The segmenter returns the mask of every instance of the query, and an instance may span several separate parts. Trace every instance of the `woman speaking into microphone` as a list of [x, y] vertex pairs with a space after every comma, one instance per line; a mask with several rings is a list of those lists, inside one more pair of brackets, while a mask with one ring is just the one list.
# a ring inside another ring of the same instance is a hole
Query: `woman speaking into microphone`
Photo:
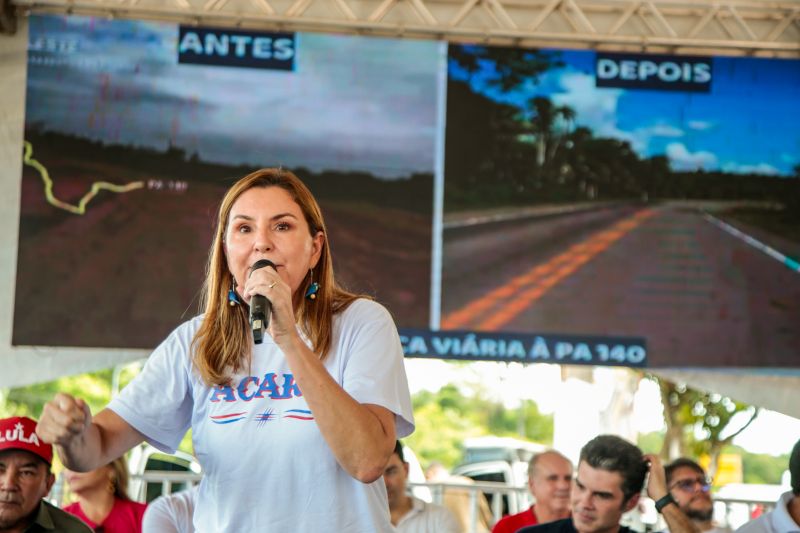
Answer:
[[[144, 440], [167, 452], [174, 451], [191, 426], [194, 452], [204, 469], [193, 520], [197, 532], [285, 531], [392, 532], [384, 483], [379, 479], [397, 440], [413, 432], [413, 417], [398, 332], [387, 310], [372, 300], [345, 291], [334, 280], [332, 257], [320, 208], [307, 187], [292, 173], [279, 169], [262, 169], [241, 179], [228, 190], [221, 203], [204, 286], [204, 313], [176, 328], [151, 355], [143, 371], [103, 410], [92, 418], [84, 401], [60, 393], [45, 406], [37, 430], [42, 438], [55, 444], [62, 461], [70, 470], [87, 471], [106, 464]], [[268, 300], [271, 314], [261, 343], [255, 344], [248, 305], [256, 294]]]

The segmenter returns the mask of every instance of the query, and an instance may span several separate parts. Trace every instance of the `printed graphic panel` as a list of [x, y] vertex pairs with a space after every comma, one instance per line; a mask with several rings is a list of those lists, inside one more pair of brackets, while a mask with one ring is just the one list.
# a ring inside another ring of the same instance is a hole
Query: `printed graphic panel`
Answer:
[[369, 293], [388, 306], [401, 325], [427, 328], [429, 321], [437, 81], [439, 43], [306, 34], [263, 34], [216, 29], [180, 28], [174, 24], [35, 15], [31, 20], [18, 263], [13, 336], [14, 345], [83, 346], [148, 348], [156, 345], [177, 324], [196, 313], [218, 201], [232, 181], [262, 166], [281, 166], [294, 171], [307, 182], [322, 204], [339, 278], [350, 289]]
[[[689, 366], [800, 367], [800, 98], [800, 61], [741, 58], [696, 58], [454, 45], [449, 48], [442, 286], [442, 330], [461, 332], [438, 344], [462, 358], [496, 358], [501, 346], [508, 353], [508, 334], [529, 334], [509, 360], [585, 363], [597, 361], [614, 342], [582, 341], [582, 336], [621, 339], [616, 360], [630, 365], [629, 352], [639, 357], [644, 346], [648, 366]], [[551, 349], [535, 351], [536, 334]], [[434, 352], [422, 335], [415, 346]], [[463, 337], [464, 331], [481, 332], [479, 339]]]

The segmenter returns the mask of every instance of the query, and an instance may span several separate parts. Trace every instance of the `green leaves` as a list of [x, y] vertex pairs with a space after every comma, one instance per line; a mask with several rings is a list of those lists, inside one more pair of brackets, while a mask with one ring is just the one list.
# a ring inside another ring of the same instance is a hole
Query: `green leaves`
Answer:
[[421, 391], [414, 395], [412, 399], [417, 427], [415, 433], [405, 441], [420, 458], [424, 465], [436, 460], [451, 469], [462, 459], [464, 439], [485, 435], [508, 436], [549, 444], [553, 442], [553, 416], [540, 414], [536, 403], [529, 400], [522, 401], [520, 407], [508, 408], [500, 402], [487, 398], [484, 392], [477, 390], [471, 395], [465, 395], [455, 384], [447, 384], [437, 392]]
[[3, 417], [14, 416], [28, 416], [37, 420], [40, 415], [44, 404], [51, 400], [60, 391], [84, 399], [91, 406], [92, 413], [96, 413], [106, 405], [111, 397], [112, 370], [103, 370], [95, 372], [60, 378], [54, 381], [23, 387], [9, 389], [0, 406], [0, 413]]
[[[761, 411], [757, 408], [734, 400], [716, 393], [711, 393], [694, 389], [680, 383], [676, 384], [653, 376], [647, 376], [658, 383], [661, 393], [667, 431], [660, 455], [666, 459], [674, 458], [676, 450], [680, 456], [699, 457], [707, 454], [710, 458], [709, 475], [713, 476], [716, 470], [718, 457], [726, 446], [755, 420]], [[745, 413], [746, 417], [736, 417], [741, 413]]]

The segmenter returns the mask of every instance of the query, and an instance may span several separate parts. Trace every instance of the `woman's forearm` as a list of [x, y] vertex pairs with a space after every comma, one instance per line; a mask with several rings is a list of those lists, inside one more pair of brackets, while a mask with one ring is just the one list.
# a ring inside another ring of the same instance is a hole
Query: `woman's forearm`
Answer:
[[73, 471], [85, 472], [109, 463], [143, 440], [143, 436], [114, 412], [106, 408], [93, 418], [85, 401], [60, 392], [45, 405], [37, 427], [37, 433], [46, 442], [53, 444], [64, 466]]
[[297, 382], [322, 434], [342, 468], [355, 478], [364, 482], [372, 482], [381, 476], [394, 447], [396, 436], [394, 414], [386, 408], [370, 404], [361, 404], [353, 398], [334, 380], [318, 357], [298, 338], [287, 347], [282, 347]]

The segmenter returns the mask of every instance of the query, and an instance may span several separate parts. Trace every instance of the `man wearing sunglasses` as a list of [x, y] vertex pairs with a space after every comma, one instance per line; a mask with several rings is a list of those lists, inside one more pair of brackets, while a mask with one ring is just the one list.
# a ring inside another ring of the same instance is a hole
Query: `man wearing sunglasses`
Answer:
[[679, 507], [690, 519], [702, 533], [730, 533], [730, 529], [726, 527], [717, 527], [713, 521], [713, 502], [709, 492], [711, 483], [702, 467], [693, 460], [686, 458], [678, 458], [665, 467], [665, 473], [669, 492]]

